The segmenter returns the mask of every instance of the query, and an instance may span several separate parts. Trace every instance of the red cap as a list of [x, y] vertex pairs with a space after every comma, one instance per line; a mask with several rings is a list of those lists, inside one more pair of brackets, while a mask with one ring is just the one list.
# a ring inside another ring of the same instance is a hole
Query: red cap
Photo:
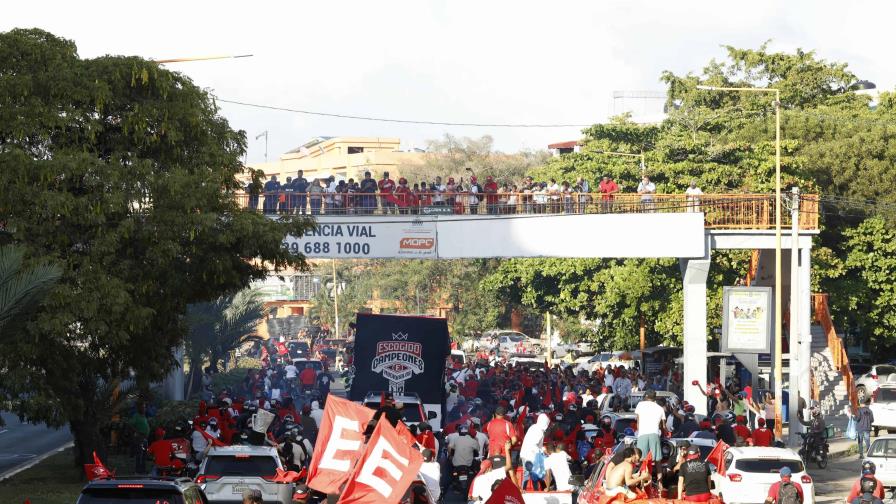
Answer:
[[765, 419], [760, 417], [760, 418], [757, 419], [757, 422], [760, 427], [764, 427], [766, 423], [766, 421]]

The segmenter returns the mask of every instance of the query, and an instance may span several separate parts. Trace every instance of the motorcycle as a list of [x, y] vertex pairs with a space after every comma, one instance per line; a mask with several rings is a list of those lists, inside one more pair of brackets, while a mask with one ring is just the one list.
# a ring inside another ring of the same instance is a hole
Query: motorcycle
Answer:
[[801, 447], [799, 453], [805, 464], [808, 464], [810, 461], [815, 462], [819, 469], [825, 469], [827, 465], [828, 459], [829, 446], [826, 439], [823, 438], [821, 434], [805, 433], [800, 433], [802, 440]]
[[452, 485], [453, 489], [462, 495], [467, 496], [470, 485], [476, 473], [474, 471], [472, 466], [455, 466], [452, 471]]

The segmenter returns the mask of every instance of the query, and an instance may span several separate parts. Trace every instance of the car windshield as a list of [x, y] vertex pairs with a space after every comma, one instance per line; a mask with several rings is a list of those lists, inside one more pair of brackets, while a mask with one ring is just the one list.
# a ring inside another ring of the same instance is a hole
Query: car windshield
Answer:
[[309, 365], [316, 371], [322, 371], [323, 367], [321, 361], [295, 361], [294, 364], [299, 370], [303, 370]]
[[418, 423], [424, 421], [423, 417], [421, 419], [420, 408], [415, 404], [411, 405], [407, 405], [401, 409], [402, 417], [403, 421], [407, 423]]
[[258, 456], [210, 455], [204, 470], [204, 474], [208, 475], [225, 476], [274, 476], [276, 473], [277, 465], [273, 457], [268, 455]]
[[879, 439], [874, 441], [869, 452], [869, 456], [874, 457], [896, 457], [896, 439]]
[[182, 504], [185, 502], [179, 492], [169, 489], [123, 488], [92, 488], [83, 490], [77, 504], [156, 504], [160, 503], [177, 504]]
[[803, 465], [800, 460], [786, 459], [751, 459], [748, 458], [735, 460], [735, 469], [745, 472], [754, 473], [778, 473], [784, 467], [789, 467], [793, 473], [798, 473], [803, 471]]
[[879, 402], [896, 402], [896, 388], [888, 386], [889, 387], [882, 387], [877, 390], [876, 401]]
[[881, 377], [885, 377], [895, 372], [896, 372], [896, 367], [891, 366], [887, 365], [879, 365], [874, 367], [877, 375]]
[[627, 428], [632, 428], [634, 431], [636, 427], [636, 418], [618, 418], [615, 423], [614, 428], [617, 434], [623, 434]]
[[508, 339], [513, 342], [521, 342], [525, 340], [526, 339], [522, 336], [517, 334], [509, 334], [511, 335], [507, 335]]

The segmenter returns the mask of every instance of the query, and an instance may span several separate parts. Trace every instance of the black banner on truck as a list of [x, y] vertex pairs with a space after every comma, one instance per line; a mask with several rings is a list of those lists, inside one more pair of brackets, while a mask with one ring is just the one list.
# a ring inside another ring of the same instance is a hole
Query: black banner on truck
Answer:
[[446, 360], [450, 352], [450, 340], [446, 319], [421, 316], [359, 314], [357, 316], [353, 363], [355, 371], [350, 392], [350, 400], [362, 401], [369, 391], [390, 391], [394, 394], [416, 393], [425, 404], [442, 404], [444, 391], [443, 380]]

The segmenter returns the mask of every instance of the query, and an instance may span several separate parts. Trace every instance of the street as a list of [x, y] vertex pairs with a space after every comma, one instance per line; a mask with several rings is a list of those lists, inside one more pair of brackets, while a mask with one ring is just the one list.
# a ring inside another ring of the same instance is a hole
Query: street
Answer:
[[36, 457], [60, 447], [71, 440], [71, 435], [67, 427], [59, 430], [49, 428], [43, 425], [22, 424], [16, 415], [4, 412], [0, 413], [6, 426], [0, 427], [0, 475]]
[[843, 502], [849, 493], [851, 487], [860, 474], [861, 462], [855, 454], [831, 460], [824, 471], [811, 464], [808, 471], [816, 483], [816, 502], [822, 503]]

